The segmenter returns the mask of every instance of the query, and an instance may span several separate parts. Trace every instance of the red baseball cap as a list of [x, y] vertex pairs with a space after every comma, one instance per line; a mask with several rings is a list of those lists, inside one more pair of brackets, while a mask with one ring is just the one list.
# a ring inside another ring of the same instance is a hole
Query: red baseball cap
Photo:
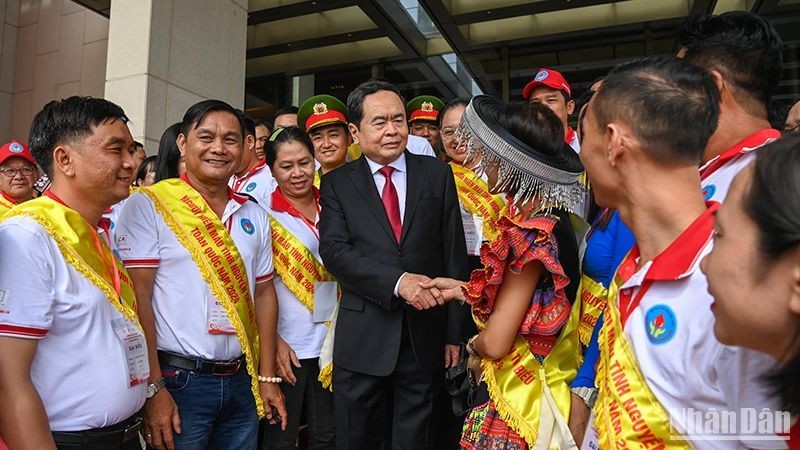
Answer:
[[570, 86], [560, 72], [550, 69], [544, 68], [540, 68], [537, 72], [534, 77], [523, 89], [523, 98], [528, 99], [535, 88], [539, 86], [547, 86], [554, 89], [565, 91], [570, 98], [571, 96], [571, 90]]
[[20, 157], [30, 162], [31, 164], [36, 165], [36, 161], [30, 152], [28, 146], [16, 140], [7, 143], [0, 148], [0, 164], [2, 164], [8, 159], [12, 157]]

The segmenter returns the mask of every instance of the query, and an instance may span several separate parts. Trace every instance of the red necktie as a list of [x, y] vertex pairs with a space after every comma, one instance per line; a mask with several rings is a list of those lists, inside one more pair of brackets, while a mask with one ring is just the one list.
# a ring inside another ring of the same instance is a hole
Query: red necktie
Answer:
[[402, 226], [397, 192], [391, 178], [394, 168], [389, 166], [384, 166], [377, 171], [386, 178], [382, 193], [382, 202], [397, 241], [399, 244], [402, 230]]

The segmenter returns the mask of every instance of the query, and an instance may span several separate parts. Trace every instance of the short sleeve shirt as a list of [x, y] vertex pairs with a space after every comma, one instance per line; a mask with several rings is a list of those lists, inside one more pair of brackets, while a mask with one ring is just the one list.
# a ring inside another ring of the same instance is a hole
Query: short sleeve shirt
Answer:
[[[234, 359], [242, 355], [242, 348], [235, 334], [208, 334], [208, 320], [209, 302], [216, 298], [202, 277], [192, 257], [157, 211], [149, 197], [142, 193], [135, 193], [128, 200], [122, 212], [117, 229], [117, 248], [127, 268], [155, 268], [156, 272], [151, 300], [155, 318], [158, 349], [186, 356], [218, 361]], [[252, 297], [256, 283], [271, 280], [273, 271], [271, 243], [271, 234], [266, 210], [244, 197], [232, 193], [221, 219], [243, 259]]]

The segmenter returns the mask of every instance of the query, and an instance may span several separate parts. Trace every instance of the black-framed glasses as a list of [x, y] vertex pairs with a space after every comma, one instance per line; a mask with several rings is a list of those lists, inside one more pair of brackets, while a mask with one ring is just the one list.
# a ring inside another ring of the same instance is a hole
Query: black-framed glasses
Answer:
[[1, 173], [8, 178], [12, 178], [16, 176], [17, 172], [24, 176], [32, 176], [35, 172], [35, 168], [32, 166], [23, 166], [25, 167], [16, 168], [4, 167], [0, 167], [0, 173]]

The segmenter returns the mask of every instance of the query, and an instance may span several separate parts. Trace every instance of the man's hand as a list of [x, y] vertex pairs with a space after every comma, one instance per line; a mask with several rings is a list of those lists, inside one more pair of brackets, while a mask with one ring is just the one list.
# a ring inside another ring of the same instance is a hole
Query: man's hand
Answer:
[[167, 388], [163, 388], [151, 398], [146, 401], [144, 407], [145, 439], [147, 444], [158, 450], [174, 450], [173, 431], [179, 434], [181, 433], [179, 412], [177, 406]]
[[[260, 392], [266, 411], [266, 419], [271, 426], [280, 422], [281, 426], [281, 430], [286, 430], [287, 422], [287, 412], [285, 406], [284, 396], [277, 383], [260, 383]], [[272, 411], [273, 406], [280, 417], [273, 416]]]
[[583, 441], [585, 433], [589, 424], [590, 411], [585, 402], [582, 398], [571, 392], [571, 405], [568, 423], [568, 426], [576, 444], [580, 446]]
[[444, 365], [445, 369], [456, 366], [461, 362], [460, 353], [460, 345], [445, 344], [445, 361]]
[[466, 284], [462, 281], [443, 277], [438, 277], [434, 279], [430, 279], [421, 283], [420, 287], [424, 289], [438, 289], [441, 293], [445, 301], [456, 300], [464, 302], [466, 300], [462, 287]]
[[421, 283], [431, 280], [428, 277], [420, 274], [406, 273], [401, 278], [398, 288], [398, 292], [403, 299], [410, 305], [418, 310], [426, 310], [439, 305], [443, 305], [445, 301], [440, 291], [436, 288], [426, 289], [421, 287]]
[[297, 381], [291, 366], [293, 365], [298, 368], [302, 367], [296, 354], [289, 344], [284, 341], [280, 336], [278, 336], [277, 343], [277, 350], [276, 354], [277, 358], [277, 373], [284, 381], [294, 385]]

